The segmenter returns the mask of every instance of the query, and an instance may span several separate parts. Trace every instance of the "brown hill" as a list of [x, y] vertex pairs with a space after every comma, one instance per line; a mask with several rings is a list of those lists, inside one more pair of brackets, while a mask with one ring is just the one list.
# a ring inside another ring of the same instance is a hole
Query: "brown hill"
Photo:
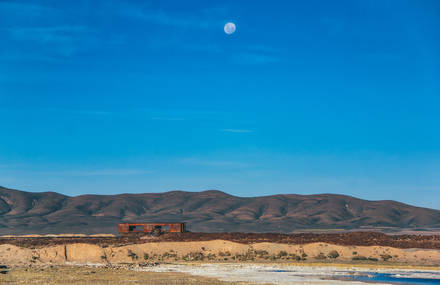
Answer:
[[218, 191], [191, 192], [175, 191], [160, 193], [105, 195], [84, 195], [72, 197], [52, 192], [35, 193], [8, 189], [0, 186], [0, 234], [55, 233], [116, 233], [116, 223], [131, 221], [187, 221], [190, 231], [221, 232], [229, 231], [246, 232], [290, 232], [300, 229], [357, 229], [363, 227], [440, 228], [440, 211], [412, 206], [393, 201], [367, 201], [348, 196], [328, 194], [314, 195], [278, 195], [259, 197], [237, 197]]

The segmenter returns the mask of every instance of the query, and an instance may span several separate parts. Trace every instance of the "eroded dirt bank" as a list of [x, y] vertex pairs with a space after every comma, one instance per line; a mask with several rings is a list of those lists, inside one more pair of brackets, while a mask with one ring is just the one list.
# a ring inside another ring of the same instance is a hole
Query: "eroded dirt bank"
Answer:
[[16, 265], [37, 264], [94, 263], [113, 263], [171, 262], [184, 261], [235, 262], [257, 261], [266, 262], [343, 262], [389, 264], [403, 264], [440, 266], [440, 249], [404, 249], [382, 246], [344, 246], [325, 243], [293, 244], [284, 244], [268, 242], [261, 242], [249, 244], [238, 243], [225, 240], [211, 240], [209, 241], [171, 242], [148, 242], [124, 245], [103, 245], [80, 243], [63, 244], [33, 248], [27, 248], [9, 244], [0, 244], [0, 264]]

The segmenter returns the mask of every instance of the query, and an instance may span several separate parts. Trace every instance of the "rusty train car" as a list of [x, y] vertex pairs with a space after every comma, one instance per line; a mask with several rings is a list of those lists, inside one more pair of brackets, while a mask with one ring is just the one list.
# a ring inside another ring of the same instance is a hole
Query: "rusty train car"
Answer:
[[186, 232], [186, 222], [161, 222], [159, 223], [122, 223], [118, 224], [118, 232], [123, 235], [132, 234], [154, 234], [169, 233], [167, 232], [174, 233], [182, 233]]

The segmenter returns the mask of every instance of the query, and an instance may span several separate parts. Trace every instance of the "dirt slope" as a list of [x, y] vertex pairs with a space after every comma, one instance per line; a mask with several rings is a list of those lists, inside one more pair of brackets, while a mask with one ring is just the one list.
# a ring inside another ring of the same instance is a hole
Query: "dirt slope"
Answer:
[[219, 232], [290, 232], [297, 229], [320, 228], [356, 229], [362, 227], [395, 227], [406, 228], [427, 227], [431, 228], [440, 227], [440, 211], [430, 209], [415, 207], [393, 201], [367, 201], [348, 196], [327, 194], [317, 195], [277, 195], [261, 197], [237, 197], [218, 191], [191, 192], [175, 191], [160, 193], [108, 195], [86, 195], [71, 197], [52, 192], [36, 193], [13, 190], [0, 187], [0, 234], [55, 233], [115, 233], [117, 222], [138, 221], [187, 221], [190, 231]]
[[[91, 244], [79, 243], [31, 248], [18, 247], [14, 245], [6, 244], [0, 245], [0, 264], [34, 264], [49, 263], [53, 264], [78, 263], [82, 264], [89, 263], [134, 263], [150, 261], [155, 262], [196, 261], [221, 261], [225, 262], [268, 261], [275, 262], [284, 261], [297, 262], [322, 261], [352, 262], [356, 258], [375, 264], [382, 262], [389, 264], [399, 263], [438, 266], [440, 262], [440, 250], [400, 249], [390, 247], [374, 246], [343, 246], [324, 243], [312, 243], [301, 245], [280, 244], [267, 242], [250, 244], [249, 245], [222, 240], [212, 240], [208, 241], [145, 243], [119, 246], [102, 246]], [[337, 256], [330, 257], [336, 250]]]

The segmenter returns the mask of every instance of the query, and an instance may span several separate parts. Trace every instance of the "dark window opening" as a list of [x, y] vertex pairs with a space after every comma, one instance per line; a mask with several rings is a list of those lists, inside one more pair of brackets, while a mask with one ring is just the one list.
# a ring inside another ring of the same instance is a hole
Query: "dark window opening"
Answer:
[[132, 225], [134, 226], [129, 226], [129, 231], [132, 232], [144, 232], [144, 226], [142, 225], [135, 225], [137, 226]]

